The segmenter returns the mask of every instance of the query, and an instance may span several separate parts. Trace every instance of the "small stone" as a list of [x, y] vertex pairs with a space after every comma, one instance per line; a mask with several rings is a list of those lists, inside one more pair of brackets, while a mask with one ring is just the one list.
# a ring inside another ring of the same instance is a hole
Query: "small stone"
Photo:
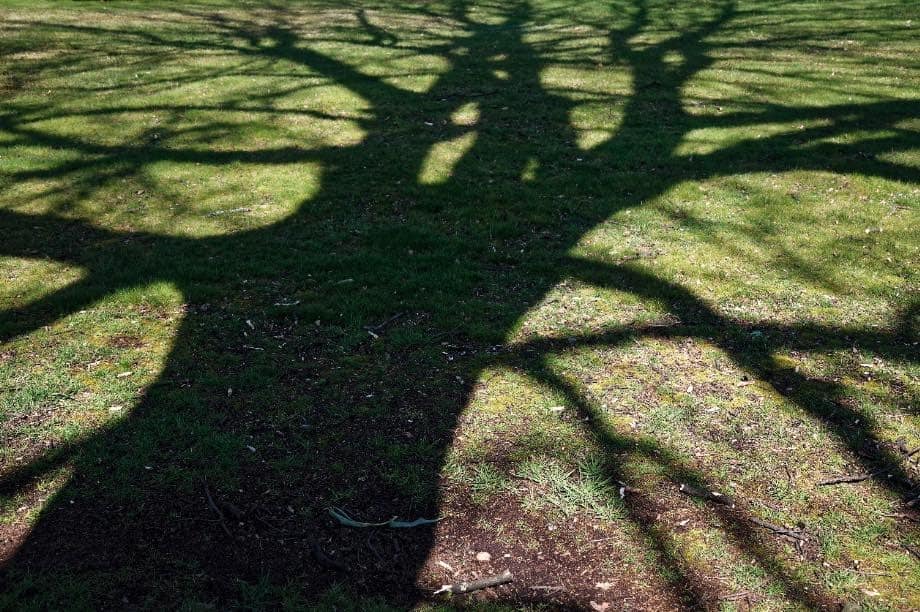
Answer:
[[486, 552], [483, 551], [476, 554], [476, 560], [480, 562], [490, 562], [492, 558], [490, 553]]

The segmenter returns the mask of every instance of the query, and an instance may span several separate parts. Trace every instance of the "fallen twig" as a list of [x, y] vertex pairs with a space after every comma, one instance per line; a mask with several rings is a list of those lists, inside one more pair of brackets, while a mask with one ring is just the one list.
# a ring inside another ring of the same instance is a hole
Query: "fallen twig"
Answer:
[[500, 574], [467, 582], [465, 581], [452, 584], [446, 584], [437, 590], [434, 594], [446, 593], [461, 594], [477, 591], [483, 589], [501, 585], [512, 582], [513, 578], [509, 570], [506, 570]]
[[920, 518], [911, 515], [906, 513], [880, 513], [880, 516], [897, 519], [903, 519], [912, 521], [916, 522], [920, 522]]
[[602, 538], [594, 539], [589, 542], [593, 543], [597, 543], [610, 540], [622, 538], [622, 536], [609, 536], [611, 537], [606, 537]]
[[883, 473], [887, 470], [883, 468], [869, 473], [855, 476], [844, 476], [818, 482], [817, 486], [823, 486], [850, 483], [858, 483], [875, 477]]
[[382, 331], [386, 327], [398, 319], [404, 316], [405, 312], [398, 312], [398, 313], [390, 317], [381, 323], [377, 325], [369, 326], [365, 326], [364, 329], [371, 333], [376, 332]]
[[435, 523], [441, 520], [440, 518], [434, 519], [428, 519], [420, 518], [413, 521], [398, 521], [396, 516], [385, 522], [374, 523], [364, 522], [353, 520], [343, 509], [332, 507], [328, 509], [329, 514], [341, 524], [345, 526], [356, 528], [382, 527], [399, 528], [412, 528]]
[[716, 600], [725, 601], [733, 601], [741, 599], [748, 599], [751, 595], [750, 591], [745, 591], [717, 597]]
[[732, 507], [734, 507], [734, 502], [731, 497], [727, 496], [715, 491], [709, 491], [690, 485], [681, 483], [679, 489], [680, 491], [688, 495], [708, 500], [720, 504]]
[[476, 92], [460, 92], [447, 94], [439, 99], [440, 102], [455, 98], [460, 98], [481, 97], [494, 95], [500, 91], [496, 89], [497, 90], [491, 90]]
[[777, 534], [787, 536], [802, 541], [807, 541], [807, 537], [797, 531], [787, 529], [762, 520], [755, 517], [748, 517], [748, 520], [757, 525]]
[[223, 513], [212, 497], [210, 490], [206, 481], [202, 480], [202, 482], [208, 503], [211, 509], [218, 515], [220, 524], [228, 537], [233, 537], [226, 523], [225, 517]]
[[564, 587], [560, 586], [545, 586], [540, 585], [536, 586], [531, 586], [530, 589], [533, 590], [549, 592], [557, 592], [563, 590]]
[[219, 210], [208, 213], [206, 216], [210, 217], [219, 216], [227, 214], [249, 212], [253, 209], [246, 207], [239, 208], [229, 209], [223, 210]]

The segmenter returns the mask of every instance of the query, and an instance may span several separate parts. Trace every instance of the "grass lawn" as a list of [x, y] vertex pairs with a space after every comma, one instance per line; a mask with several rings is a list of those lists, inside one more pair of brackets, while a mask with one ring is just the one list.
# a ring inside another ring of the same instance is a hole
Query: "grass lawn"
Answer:
[[[920, 7], [915, 0], [714, 0], [95, 1], [1, 0], [0, 22], [0, 609], [533, 609], [916, 610], [920, 608], [920, 209]], [[507, 568], [515, 581], [469, 595], [432, 594], [443, 584], [498, 574]], [[437, 523], [407, 528], [342, 526], [328, 509], [368, 522], [441, 518]]]

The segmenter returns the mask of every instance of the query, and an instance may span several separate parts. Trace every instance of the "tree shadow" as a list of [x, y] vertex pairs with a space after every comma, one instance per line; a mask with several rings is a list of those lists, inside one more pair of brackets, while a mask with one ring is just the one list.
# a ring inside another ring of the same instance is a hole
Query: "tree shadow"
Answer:
[[[479, 19], [463, 1], [443, 13], [414, 4], [405, 11], [451, 20], [457, 35], [413, 48], [361, 10], [342, 42], [448, 57], [450, 67], [422, 94], [390, 84], [398, 68], [376, 77], [319, 49], [334, 38], [305, 44], [283, 5], [262, 11], [255, 21], [204, 11], [180, 11], [214, 29], [207, 41], [82, 25], [81, 29], [152, 49], [235, 53], [253, 63], [190, 80], [256, 72], [260, 62], [281, 63], [347, 89], [368, 102], [369, 112], [356, 121], [365, 136], [354, 145], [227, 150], [150, 144], [108, 145], [41, 129], [55, 109], [2, 113], [0, 127], [16, 144], [49, 146], [76, 154], [69, 161], [3, 176], [5, 189], [35, 179], [65, 179], [64, 184], [38, 194], [61, 205], [90, 199], [103, 184], [133, 175], [159, 160], [214, 165], [315, 163], [324, 169], [320, 190], [293, 215], [261, 228], [202, 238], [107, 230], [57, 214], [38, 216], [0, 210], [2, 256], [48, 258], [84, 269], [84, 279], [0, 317], [0, 341], [14, 340], [126, 289], [168, 281], [188, 304], [164, 369], [128, 417], [68, 446], [48, 451], [2, 475], [0, 494], [10, 497], [32, 489], [45, 475], [66, 464], [73, 472], [2, 573], [12, 581], [67, 576], [79, 582], [107, 581], [96, 606], [154, 598], [157, 608], [182, 604], [167, 598], [195, 591], [205, 600], [226, 601], [238, 581], [257, 582], [266, 575], [291, 580], [315, 595], [346, 574], [357, 591], [405, 605], [426, 596], [414, 584], [433, 544], [433, 530], [422, 528], [394, 537], [385, 568], [375, 561], [365, 533], [341, 533], [325, 517], [328, 506], [356, 507], [364, 517], [437, 516], [445, 455], [479, 373], [498, 363], [519, 369], [567, 397], [597, 428], [596, 408], [544, 362], [560, 346], [612, 346], [640, 336], [699, 337], [718, 329], [717, 345], [739, 365], [820, 422], [871, 470], [885, 467], [876, 480], [904, 497], [916, 495], [916, 484], [876, 437], [876, 425], [840, 403], [841, 384], [808, 379], [775, 360], [779, 349], [825, 351], [854, 346], [890, 359], [916, 363], [911, 309], [896, 333], [802, 324], [765, 329], [770, 342], [758, 355], [741, 347], [747, 326], [718, 313], [693, 293], [637, 267], [603, 265], [572, 258], [570, 250], [587, 232], [619, 210], [640, 206], [681, 182], [754, 171], [823, 170], [918, 183], [916, 169], [883, 159], [881, 154], [916, 147], [916, 134], [901, 124], [920, 112], [918, 100], [812, 108], [771, 107], [719, 116], [690, 116], [684, 107], [681, 89], [714, 61], [714, 36], [736, 16], [734, 3], [723, 3], [658, 42], [636, 44], [639, 36], [660, 27], [643, 1], [633, 6], [626, 24], [607, 33], [606, 60], [623, 64], [635, 83], [616, 135], [588, 152], [580, 149], [569, 118], [575, 103], [541, 84], [544, 56], [556, 45], [580, 43], [567, 31], [538, 42], [526, 41], [528, 24], [553, 17], [522, 3], [477, 6], [490, 18]], [[682, 323], [668, 328], [620, 329], [590, 336], [557, 338], [499, 350], [518, 321], [552, 288], [568, 277], [660, 303]], [[628, 514], [673, 574], [674, 597], [688, 607], [705, 604], [716, 588], [670, 552], [668, 531], [654, 524], [654, 501], [640, 497], [627, 503]], [[747, 510], [715, 507], [727, 534], [798, 602], [815, 608], [833, 603], [774, 560], [774, 549], [749, 533]], [[690, 130], [824, 119], [820, 126], [749, 141], [693, 157], [675, 152]], [[611, 455], [627, 450], [656, 458], [676, 483], [712, 484], [657, 443], [627, 439], [598, 427], [593, 433]], [[434, 146], [464, 136], [472, 143], [446, 178], [423, 185], [418, 179]], [[203, 480], [218, 499], [243, 512], [223, 533], [206, 501]], [[223, 108], [282, 115], [269, 95], [229, 101]], [[832, 138], [865, 128], [884, 129], [886, 136], [842, 145]], [[459, 124], [453, 116], [469, 102], [479, 102], [476, 125]], [[159, 142], [183, 135], [167, 123], [156, 129]], [[233, 123], [201, 126], [201, 141]], [[190, 106], [162, 109], [176, 114], [197, 110]], [[76, 110], [63, 115], [89, 117], [94, 111]], [[419, 126], [395, 134], [393, 124]], [[611, 460], [611, 479], [623, 478]], [[594, 170], [578, 169], [586, 157]]]

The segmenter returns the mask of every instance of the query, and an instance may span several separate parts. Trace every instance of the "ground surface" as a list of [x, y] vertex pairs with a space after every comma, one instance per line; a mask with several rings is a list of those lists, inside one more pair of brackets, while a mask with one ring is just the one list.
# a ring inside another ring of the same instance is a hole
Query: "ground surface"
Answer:
[[[920, 249], [920, 8], [914, 0], [827, 2], [500, 1], [492, 2], [59, 2], [14, 0], [0, 12], [0, 608], [360, 609], [477, 607], [607, 609], [920, 609], [918, 518], [918, 297]], [[442, 584], [507, 570], [515, 582], [466, 597], [431, 595]], [[355, 528], [338, 525], [330, 506], [364, 521], [442, 517], [435, 526]], [[860, 482], [820, 485], [826, 479], [870, 474]]]

